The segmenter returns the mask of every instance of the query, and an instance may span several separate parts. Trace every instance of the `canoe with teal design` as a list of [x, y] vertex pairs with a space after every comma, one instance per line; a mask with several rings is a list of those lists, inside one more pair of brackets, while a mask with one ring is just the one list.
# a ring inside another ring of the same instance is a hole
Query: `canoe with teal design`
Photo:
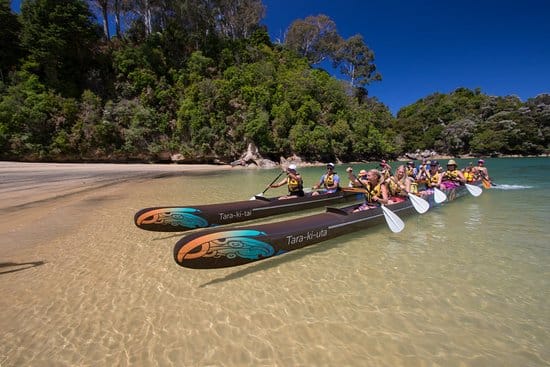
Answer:
[[352, 188], [344, 188], [337, 193], [313, 195], [309, 192], [303, 197], [284, 199], [279, 199], [280, 197], [267, 198], [262, 196], [255, 196], [253, 200], [248, 200], [225, 203], [200, 205], [153, 207], [142, 209], [135, 214], [134, 219], [135, 225], [144, 230], [166, 232], [177, 232], [241, 222], [297, 211], [343, 203], [362, 200], [363, 196], [360, 191]]
[[[353, 212], [359, 205], [356, 204], [341, 208], [334, 208], [328, 207], [325, 212], [299, 218], [264, 224], [260, 224], [243, 227], [216, 229], [208, 229], [190, 234], [180, 239], [174, 247], [174, 256], [176, 263], [184, 267], [201, 269], [231, 267], [263, 260], [356, 231], [366, 229], [384, 223], [385, 219], [384, 211], [380, 207], [363, 211]], [[409, 198], [404, 201], [385, 206], [399, 217], [404, 217], [418, 212]], [[449, 201], [467, 194], [469, 190], [464, 185], [445, 192]], [[424, 195], [431, 207], [437, 205], [434, 199], [434, 192]]]

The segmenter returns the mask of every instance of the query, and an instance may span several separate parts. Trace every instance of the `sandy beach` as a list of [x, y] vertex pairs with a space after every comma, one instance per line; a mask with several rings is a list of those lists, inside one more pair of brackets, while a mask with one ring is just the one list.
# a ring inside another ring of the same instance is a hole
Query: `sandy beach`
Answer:
[[234, 168], [228, 165], [139, 164], [63, 163], [31, 163], [9, 162], [2, 161], [0, 165], [0, 210], [34, 206], [42, 202], [122, 182], [180, 175], [191, 172], [196, 172], [239, 169], [239, 167]]
[[[81, 210], [79, 203], [88, 203], [101, 197], [124, 189], [124, 183], [129, 182], [134, 183], [151, 179], [189, 174], [199, 174], [214, 171], [240, 169], [226, 165], [132, 164], [72, 163], [27, 163], [2, 161], [0, 165], [0, 212], [4, 213], [0, 222], [0, 254], [3, 258], [16, 252], [27, 249], [37, 241], [42, 241], [69, 229], [71, 225], [82, 219], [87, 213]], [[63, 213], [63, 220], [59, 221], [57, 216], [50, 215], [52, 210]]]

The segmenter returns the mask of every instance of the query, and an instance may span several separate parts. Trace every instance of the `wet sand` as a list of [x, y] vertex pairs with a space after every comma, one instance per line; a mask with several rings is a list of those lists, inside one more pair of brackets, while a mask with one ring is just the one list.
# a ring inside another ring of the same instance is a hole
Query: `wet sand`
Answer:
[[[0, 222], [0, 256], [4, 259], [18, 251], [26, 250], [38, 242], [42, 243], [46, 240], [67, 231], [87, 214], [80, 204], [98, 201], [105, 196], [124, 189], [124, 183], [134, 183], [150, 179], [189, 174], [197, 174], [213, 171], [239, 169], [241, 168], [224, 165], [105, 164], [65, 163], [25, 163], [0, 161], [0, 211], [2, 215]], [[62, 220], [60, 215], [50, 215], [54, 211], [62, 214]]]

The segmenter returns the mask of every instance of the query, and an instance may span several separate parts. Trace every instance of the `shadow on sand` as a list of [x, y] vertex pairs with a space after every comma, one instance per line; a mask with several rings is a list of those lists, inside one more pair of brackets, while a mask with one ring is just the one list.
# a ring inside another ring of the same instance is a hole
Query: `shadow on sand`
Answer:
[[332, 244], [328, 242], [321, 246], [310, 246], [303, 248], [296, 252], [287, 253], [267, 259], [244, 269], [234, 272], [223, 277], [212, 280], [199, 286], [201, 288], [211, 285], [240, 278], [256, 272], [276, 267], [283, 263], [296, 260], [308, 255], [315, 253], [320, 253], [341, 245], [341, 242], [334, 241]]
[[0, 275], [2, 274], [6, 274], [20, 271], [24, 270], [43, 265], [47, 262], [43, 261], [35, 261], [33, 262], [23, 262], [25, 263], [8, 262], [0, 263], [0, 269], [5, 268], [14, 268], [16, 269], [2, 270], [0, 271]]

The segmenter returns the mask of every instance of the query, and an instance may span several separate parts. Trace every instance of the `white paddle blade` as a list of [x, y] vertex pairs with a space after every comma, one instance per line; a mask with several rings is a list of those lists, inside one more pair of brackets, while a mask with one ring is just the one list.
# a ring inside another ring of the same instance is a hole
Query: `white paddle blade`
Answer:
[[264, 196], [264, 193], [258, 193], [260, 194], [256, 194], [256, 195], [251, 197], [249, 200], [256, 200], [256, 196]]
[[381, 205], [382, 208], [384, 216], [389, 227], [392, 232], [397, 233], [401, 232], [404, 228], [404, 222], [393, 212], [384, 205]]
[[422, 198], [419, 197], [411, 193], [407, 193], [415, 209], [418, 213], [422, 214], [428, 211], [430, 207], [428, 202]]
[[447, 195], [443, 192], [437, 188], [434, 188], [434, 201], [438, 204], [439, 204], [447, 200]]
[[482, 194], [482, 190], [480, 187], [473, 185], [469, 184], [465, 184], [466, 187], [471, 195], [477, 197]]

